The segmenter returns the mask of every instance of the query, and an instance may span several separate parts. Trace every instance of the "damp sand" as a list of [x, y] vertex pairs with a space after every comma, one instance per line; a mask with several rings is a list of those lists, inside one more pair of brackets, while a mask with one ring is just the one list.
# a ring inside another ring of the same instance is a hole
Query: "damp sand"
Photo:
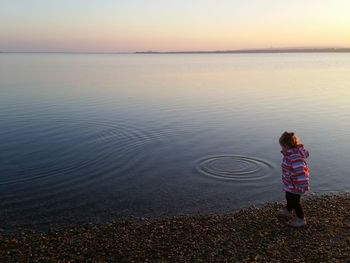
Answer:
[[232, 213], [212, 215], [198, 215], [151, 219], [142, 218], [117, 219], [112, 222], [101, 224], [88, 224], [77, 227], [69, 227], [38, 233], [26, 231], [20, 234], [6, 234], [0, 231], [0, 262], [350, 262], [350, 194], [310, 197], [302, 201], [308, 221], [308, 225], [298, 230], [288, 226], [288, 220], [277, 215], [277, 210], [284, 205], [280, 203], [269, 203], [261, 207], [251, 207]]

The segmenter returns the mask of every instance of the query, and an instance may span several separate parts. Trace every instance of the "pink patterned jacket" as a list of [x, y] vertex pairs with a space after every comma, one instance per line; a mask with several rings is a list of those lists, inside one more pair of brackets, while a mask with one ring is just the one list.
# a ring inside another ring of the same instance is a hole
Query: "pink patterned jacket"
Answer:
[[309, 174], [309, 170], [305, 159], [309, 156], [309, 152], [305, 149], [303, 145], [298, 145], [298, 146], [290, 149], [286, 151], [281, 151], [283, 156], [282, 165], [282, 176], [283, 190], [287, 192], [298, 194], [303, 194], [309, 191], [310, 189]]

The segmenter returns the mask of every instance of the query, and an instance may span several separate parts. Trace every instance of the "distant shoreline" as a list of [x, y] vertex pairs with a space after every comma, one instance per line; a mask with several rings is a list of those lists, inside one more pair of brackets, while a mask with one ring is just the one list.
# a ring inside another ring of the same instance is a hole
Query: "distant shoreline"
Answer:
[[232, 50], [228, 50], [206, 51], [166, 51], [162, 52], [154, 51], [140, 51], [134, 53], [138, 54], [245, 54], [254, 53], [252, 54], [261, 53], [350, 53], [350, 48], [291, 48], [289, 49], [252, 49]]
[[251, 49], [229, 50], [224, 50], [190, 51], [147, 51], [125, 52], [87, 52], [65, 51], [0, 51], [0, 54], [102, 54], [100, 55], [107, 54], [105, 55], [112, 54], [110, 55], [117, 54], [177, 54], [254, 54], [277, 53], [350, 53], [350, 48], [272, 48], [270, 49]]

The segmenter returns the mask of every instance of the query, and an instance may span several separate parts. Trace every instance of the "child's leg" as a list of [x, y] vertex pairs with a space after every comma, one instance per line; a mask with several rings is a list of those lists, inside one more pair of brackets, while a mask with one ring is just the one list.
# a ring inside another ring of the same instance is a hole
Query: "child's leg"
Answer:
[[297, 217], [303, 219], [304, 217], [303, 209], [302, 208], [300, 202], [301, 195], [295, 194], [288, 192], [286, 192], [287, 205], [286, 207], [288, 211], [292, 211], [294, 208]]
[[304, 213], [302, 207], [300, 203], [301, 195], [299, 195], [295, 194], [295, 203], [294, 207], [296, 215], [299, 218], [304, 219]]
[[289, 192], [285, 192], [286, 200], [287, 201], [286, 208], [289, 212], [293, 212], [292, 211], [294, 208], [294, 203], [293, 194]]

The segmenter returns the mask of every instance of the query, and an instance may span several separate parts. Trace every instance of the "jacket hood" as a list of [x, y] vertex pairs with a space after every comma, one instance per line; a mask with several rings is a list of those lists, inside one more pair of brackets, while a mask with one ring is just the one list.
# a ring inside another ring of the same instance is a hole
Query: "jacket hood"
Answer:
[[286, 155], [297, 154], [301, 155], [303, 158], [307, 158], [309, 156], [309, 152], [306, 150], [302, 144], [301, 144], [296, 147], [295, 147], [283, 152], [282, 150], [282, 154]]

